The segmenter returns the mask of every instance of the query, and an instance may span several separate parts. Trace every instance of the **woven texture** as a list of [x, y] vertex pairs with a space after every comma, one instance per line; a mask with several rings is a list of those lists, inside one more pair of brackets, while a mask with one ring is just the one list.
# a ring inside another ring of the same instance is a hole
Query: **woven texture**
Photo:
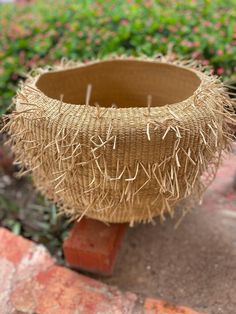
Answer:
[[172, 215], [177, 202], [183, 200], [190, 206], [200, 201], [204, 191], [214, 177], [223, 152], [230, 150], [232, 139], [228, 125], [229, 121], [233, 124], [232, 103], [222, 83], [193, 61], [171, 61], [161, 56], [155, 59], [118, 58], [91, 62], [87, 64], [69, 63], [50, 69], [38, 70], [34, 75], [30, 74], [17, 93], [15, 100], [16, 108], [11, 114], [5, 127], [10, 135], [10, 140], [18, 163], [22, 165], [23, 173], [31, 170], [36, 187], [50, 199], [58, 204], [63, 213], [75, 219], [85, 216], [107, 222], [147, 222], [157, 215], [164, 219], [166, 213]]

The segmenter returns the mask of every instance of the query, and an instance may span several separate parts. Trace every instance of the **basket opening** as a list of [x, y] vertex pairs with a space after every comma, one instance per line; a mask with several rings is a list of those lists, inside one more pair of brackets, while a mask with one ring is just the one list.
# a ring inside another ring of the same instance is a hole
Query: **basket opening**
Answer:
[[45, 73], [39, 77], [36, 86], [47, 96], [54, 99], [60, 100], [63, 94], [63, 102], [74, 104], [85, 104], [86, 95], [88, 87], [91, 83], [92, 89], [89, 104], [93, 106], [96, 102], [102, 107], [109, 107], [113, 104], [116, 104], [118, 108], [133, 107], [146, 107], [148, 95], [152, 96], [152, 102], [151, 106], [161, 106], [180, 102], [190, 97], [199, 86], [201, 81], [199, 77], [193, 71], [173, 65], [156, 62], [133, 60], [108, 60], [92, 64], [89, 64], [82, 67]]

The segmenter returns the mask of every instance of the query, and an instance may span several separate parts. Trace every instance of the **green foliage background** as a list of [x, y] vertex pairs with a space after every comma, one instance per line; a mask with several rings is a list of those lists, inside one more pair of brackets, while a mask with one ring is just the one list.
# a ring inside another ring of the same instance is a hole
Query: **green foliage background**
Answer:
[[97, 1], [55, 0], [38, 1], [27, 4], [0, 4], [0, 113], [4, 112], [10, 103], [18, 82], [23, 77], [23, 73], [34, 67], [57, 63], [62, 57], [85, 60], [97, 57], [102, 57], [111, 53], [134, 55], [144, 54], [151, 56], [159, 52], [166, 53], [169, 42], [173, 44], [173, 52], [179, 55], [202, 59], [204, 64], [210, 63], [214, 68], [216, 73], [226, 78], [231, 77], [236, 69], [236, 9], [235, 0], [189, 1], [178, 0], [174, 1], [163, 0], [159, 1], [151, 0], [142, 1], [136, 0], [121, 0], [113, 1], [103, 0]]

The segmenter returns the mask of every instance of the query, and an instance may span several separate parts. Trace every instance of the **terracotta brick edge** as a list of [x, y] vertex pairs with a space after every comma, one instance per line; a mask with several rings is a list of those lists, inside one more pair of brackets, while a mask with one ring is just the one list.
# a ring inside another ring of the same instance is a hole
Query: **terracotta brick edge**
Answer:
[[184, 306], [174, 305], [167, 302], [163, 300], [154, 299], [150, 298], [148, 298], [145, 300], [144, 307], [144, 313], [147, 314], [202, 314], [204, 313], [197, 312], [189, 308]]
[[74, 314], [78, 313], [83, 314], [146, 314], [201, 314], [191, 309], [183, 306], [176, 306], [168, 304], [167, 302], [155, 299], [147, 298], [142, 306], [140, 300], [136, 294], [129, 292], [124, 292], [115, 287], [110, 286], [86, 276], [77, 273], [65, 267], [59, 266], [42, 245], [38, 245], [32, 242], [14, 234], [4, 228], [0, 228], [0, 314], [32, 314]]

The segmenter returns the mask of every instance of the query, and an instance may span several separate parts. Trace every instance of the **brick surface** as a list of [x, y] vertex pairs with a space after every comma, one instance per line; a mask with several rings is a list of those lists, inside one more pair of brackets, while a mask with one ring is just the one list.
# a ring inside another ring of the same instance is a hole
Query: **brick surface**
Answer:
[[73, 314], [78, 313], [83, 314], [104, 313], [115, 313], [119, 314], [128, 313], [132, 313], [136, 299], [136, 295], [129, 293], [123, 293], [115, 288], [110, 288], [106, 285], [90, 278], [77, 274], [70, 270], [59, 266], [54, 266], [39, 274], [30, 281], [23, 282], [14, 289], [11, 296], [11, 302], [16, 309], [27, 313], [34, 312], [38, 314]]
[[161, 300], [148, 298], [145, 300], [144, 307], [144, 313], [147, 314], [202, 314], [184, 306], [177, 306], [173, 305]]
[[115, 287], [111, 287], [98, 281], [74, 272], [64, 267], [57, 266], [44, 247], [35, 244], [18, 236], [16, 236], [4, 229], [0, 228], [1, 239], [0, 244], [0, 314], [78, 314], [115, 313], [120, 314], [127, 313], [133, 313], [136, 302], [137, 296], [129, 292], [122, 292]]
[[17, 312], [11, 302], [10, 297], [12, 290], [22, 282], [29, 280], [40, 271], [45, 270], [53, 265], [54, 261], [47, 251], [43, 246], [34, 244], [34, 243], [19, 236], [16, 236], [6, 229], [0, 228], [0, 314], [15, 314]]
[[79, 223], [75, 223], [68, 238], [64, 242], [63, 246], [65, 258], [71, 266], [92, 272], [106, 274], [108, 275], [112, 273], [117, 255], [125, 233], [127, 226], [126, 224], [112, 224], [108, 226], [98, 221], [84, 218]]
[[47, 251], [42, 245], [33, 245], [33, 246], [29, 252], [23, 257], [21, 261], [17, 266], [15, 272], [15, 282], [17, 282], [30, 279], [33, 276], [44, 270], [46, 270], [51, 267], [54, 263], [55, 262], [54, 260]]
[[13, 311], [13, 307], [11, 305], [9, 301], [12, 285], [13, 280], [14, 276], [15, 268], [13, 264], [4, 258], [0, 258], [0, 312], [1, 314], [10, 313]]
[[15, 264], [18, 264], [22, 259], [29, 251], [32, 247], [33, 243], [32, 242], [22, 238], [23, 237], [16, 236], [9, 231], [3, 228], [0, 228], [0, 257], [3, 257]]

